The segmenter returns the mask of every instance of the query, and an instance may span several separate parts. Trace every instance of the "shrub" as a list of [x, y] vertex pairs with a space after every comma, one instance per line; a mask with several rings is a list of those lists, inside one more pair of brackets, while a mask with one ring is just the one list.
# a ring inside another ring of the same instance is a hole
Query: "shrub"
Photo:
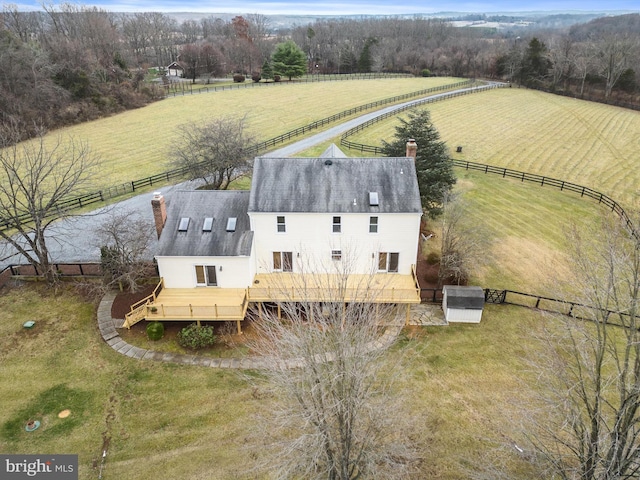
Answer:
[[439, 254], [435, 252], [430, 252], [432, 253], [429, 253], [426, 259], [427, 264], [431, 265], [435, 265], [439, 263], [440, 263], [440, 256]]
[[275, 75], [274, 77], [274, 81], [276, 82], [280, 82], [281, 80], [281, 76], [279, 75]]
[[163, 337], [164, 333], [164, 325], [160, 322], [152, 322], [147, 325], [146, 329], [147, 335], [150, 340], [155, 341], [159, 340]]
[[261, 78], [261, 75], [258, 73], [254, 73], [252, 76], [252, 81], [258, 83], [256, 82], [260, 82]]
[[241, 83], [245, 82], [245, 76], [241, 74], [235, 74], [234, 73], [233, 78], [234, 83]]
[[428, 69], [423, 69], [421, 72], [422, 77], [431, 77], [432, 75], [431, 71]]
[[199, 349], [209, 347], [215, 344], [216, 338], [214, 334], [214, 328], [211, 326], [198, 326], [197, 324], [193, 323], [181, 330], [177, 336], [178, 343], [183, 347], [193, 349]]

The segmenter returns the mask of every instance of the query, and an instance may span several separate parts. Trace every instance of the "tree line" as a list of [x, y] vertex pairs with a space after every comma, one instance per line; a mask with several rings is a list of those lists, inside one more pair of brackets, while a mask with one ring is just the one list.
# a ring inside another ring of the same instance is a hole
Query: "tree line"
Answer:
[[258, 80], [275, 76], [270, 61], [274, 52], [288, 41], [293, 41], [304, 58], [294, 71], [293, 77], [305, 74], [398, 72], [501, 79], [532, 87], [574, 93], [578, 95], [640, 103], [637, 73], [634, 68], [640, 62], [640, 15], [634, 14], [600, 18], [570, 27], [505, 29], [455, 27], [444, 19], [415, 17], [410, 19], [397, 17], [333, 18], [285, 29], [274, 29], [269, 16], [256, 14], [235, 17], [227, 21], [212, 15], [179, 23], [169, 15], [157, 12], [115, 13], [93, 7], [65, 3], [58, 5], [44, 4], [41, 11], [23, 12], [15, 5], [5, 5], [0, 14], [0, 106], [2, 124], [17, 122], [27, 128], [36, 123], [50, 128], [84, 121], [142, 105], [163, 96], [162, 84], [145, 81], [151, 68], [160, 73], [175, 60], [182, 66], [186, 77], [206, 82], [213, 78], [237, 73]]

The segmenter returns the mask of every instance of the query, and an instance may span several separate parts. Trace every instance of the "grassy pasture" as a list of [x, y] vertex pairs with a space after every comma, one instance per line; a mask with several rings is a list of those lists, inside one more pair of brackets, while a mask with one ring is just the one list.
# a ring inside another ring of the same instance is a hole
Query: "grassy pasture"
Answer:
[[[636, 206], [640, 180], [640, 112], [524, 89], [512, 88], [495, 90], [452, 99], [427, 106], [431, 113], [434, 124], [450, 148], [452, 157], [465, 160], [499, 166], [561, 179], [592, 188], [608, 195], [626, 207]], [[349, 139], [356, 142], [379, 146], [381, 138], [388, 138], [394, 133], [395, 119], [379, 123]], [[457, 145], [464, 147], [462, 153], [454, 152]]]
[[[136, 361], [118, 355], [99, 339], [95, 323], [94, 307], [72, 293], [54, 296], [32, 286], [3, 291], [0, 301], [5, 320], [0, 325], [0, 399], [0, 451], [8, 453], [78, 453], [80, 461], [80, 479], [97, 479], [103, 447], [107, 449], [103, 479], [184, 479], [209, 478], [220, 479], [269, 478], [249, 470], [270, 451], [257, 441], [252, 426], [259, 410], [268, 411], [270, 397], [237, 372]], [[406, 375], [402, 385], [412, 400], [416, 440], [424, 446], [418, 478], [460, 479], [468, 477], [468, 471], [496, 456], [492, 450], [517, 437], [515, 399], [526, 399], [529, 389], [523, 382], [528, 376], [521, 357], [537, 348], [525, 333], [536, 327], [536, 315], [525, 309], [489, 307], [480, 326], [431, 327], [409, 330], [389, 356], [390, 363], [403, 356]], [[513, 450], [503, 454], [515, 478], [531, 478]], [[31, 418], [42, 420], [42, 426], [34, 432], [24, 432], [24, 424]], [[22, 329], [22, 322], [33, 318], [38, 322], [32, 331]], [[59, 419], [56, 413], [68, 407], [72, 412], [68, 419]]]
[[258, 140], [266, 140], [342, 111], [368, 103], [420, 90], [460, 82], [460, 79], [444, 77], [440, 78], [408, 78], [306, 83], [293, 85], [285, 83], [265, 87], [214, 92], [168, 98], [140, 109], [129, 111], [110, 117], [59, 130], [49, 135], [51, 142], [60, 135], [64, 138], [69, 136], [87, 142], [93, 151], [101, 160], [99, 176], [96, 187], [101, 188], [156, 174], [168, 169], [172, 151], [179, 148], [177, 127], [185, 123], [205, 121], [216, 116], [247, 116], [247, 128], [256, 134]]

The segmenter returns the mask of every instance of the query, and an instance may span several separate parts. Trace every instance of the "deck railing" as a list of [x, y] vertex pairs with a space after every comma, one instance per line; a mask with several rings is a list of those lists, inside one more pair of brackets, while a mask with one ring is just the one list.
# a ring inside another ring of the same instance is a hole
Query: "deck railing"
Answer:
[[164, 286], [163, 279], [161, 278], [158, 284], [150, 295], [135, 303], [130, 308], [130, 312], [125, 315], [125, 321], [123, 325], [124, 327], [129, 328], [136, 323], [144, 319], [150, 312], [150, 305], [156, 300], [158, 295], [162, 290]]
[[418, 288], [398, 288], [394, 287], [382, 288], [343, 288], [307, 287], [301, 288], [295, 287], [270, 287], [251, 287], [249, 294], [250, 301], [260, 302], [264, 301], [307, 302], [355, 302], [388, 303], [414, 303], [419, 297], [420, 292]]

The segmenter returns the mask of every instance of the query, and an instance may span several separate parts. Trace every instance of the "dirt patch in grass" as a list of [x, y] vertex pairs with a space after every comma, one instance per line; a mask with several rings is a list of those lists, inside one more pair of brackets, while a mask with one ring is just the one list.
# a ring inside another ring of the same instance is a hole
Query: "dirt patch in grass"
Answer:
[[152, 293], [155, 287], [154, 285], [147, 285], [142, 287], [137, 293], [121, 292], [117, 295], [112, 305], [111, 312], [111, 317], [124, 320], [125, 316], [130, 310], [131, 305], [143, 299]]

